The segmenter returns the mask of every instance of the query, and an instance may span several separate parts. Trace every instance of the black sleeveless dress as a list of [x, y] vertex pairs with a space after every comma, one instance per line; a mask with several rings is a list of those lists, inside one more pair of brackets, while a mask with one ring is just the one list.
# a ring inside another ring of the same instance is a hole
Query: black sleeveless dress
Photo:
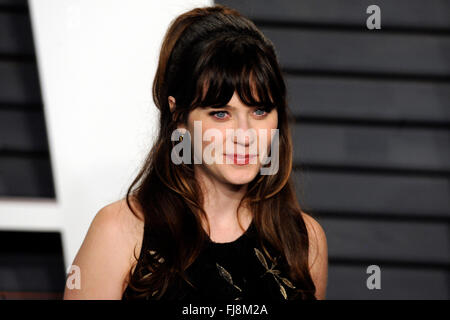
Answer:
[[[186, 284], [181, 288], [169, 288], [161, 300], [173, 301], [216, 302], [234, 301], [238, 302], [253, 301], [266, 301], [271, 302], [301, 299], [297, 293], [297, 286], [288, 278], [287, 265], [283, 259], [268, 248], [268, 254], [277, 259], [273, 264], [258, 243], [256, 228], [252, 220], [246, 231], [238, 238], [231, 242], [217, 243], [209, 239], [206, 246], [198, 258], [187, 270], [187, 274], [191, 282], [195, 283], [195, 288]], [[142, 261], [143, 254], [155, 253], [148, 241], [148, 230], [144, 228], [144, 239], [138, 264], [135, 270], [137, 270]], [[133, 290], [128, 285], [121, 299], [128, 300]], [[312, 294], [310, 299], [315, 299]]]

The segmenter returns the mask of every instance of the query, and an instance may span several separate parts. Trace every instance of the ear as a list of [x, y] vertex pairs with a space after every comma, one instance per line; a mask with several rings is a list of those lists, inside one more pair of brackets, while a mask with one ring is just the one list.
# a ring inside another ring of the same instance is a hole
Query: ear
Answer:
[[175, 108], [175, 98], [173, 96], [169, 96], [168, 99], [169, 104], [170, 108], [170, 111], [173, 112]]
[[[173, 96], [169, 96], [168, 99], [169, 104], [171, 113], [175, 110], [175, 103], [176, 101], [174, 97]], [[186, 129], [184, 125], [182, 124], [178, 126], [178, 128], [182, 128]]]

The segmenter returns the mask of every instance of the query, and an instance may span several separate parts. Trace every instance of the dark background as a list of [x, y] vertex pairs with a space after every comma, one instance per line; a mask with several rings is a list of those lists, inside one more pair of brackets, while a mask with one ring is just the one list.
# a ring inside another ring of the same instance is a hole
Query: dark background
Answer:
[[[325, 230], [329, 248], [329, 278], [327, 299], [449, 299], [450, 235], [449, 231], [450, 199], [450, 1], [391, 0], [373, 2], [364, 0], [236, 1], [216, 1], [234, 8], [251, 19], [274, 44], [287, 80], [290, 107], [297, 119], [293, 132], [298, 193], [305, 211], [317, 218]], [[368, 290], [366, 286], [366, 268], [373, 263], [381, 268], [381, 290]], [[367, 6], [377, 4], [381, 10], [381, 30], [370, 30], [366, 28]]]
[[[404, 0], [371, 2], [362, 0], [278, 0], [274, 1], [221, 1], [248, 16], [275, 44], [288, 86], [289, 104], [297, 122], [293, 129], [296, 180], [299, 197], [305, 211], [316, 217], [325, 230], [328, 239], [329, 259], [328, 299], [450, 299], [450, 237], [449, 228], [450, 204], [450, 2], [442, 0]], [[23, 0], [0, 0], [0, 197], [55, 198], [38, 74], [27, 2]], [[0, 298], [59, 298], [65, 285], [60, 233], [0, 231]], [[376, 3], [381, 9], [381, 30], [367, 30], [366, 25], [366, 7]], [[381, 268], [381, 290], [367, 290], [367, 267], [373, 263]]]
[[[48, 144], [35, 52], [27, 0], [0, 0], [0, 197], [5, 199], [19, 197], [25, 200], [30, 199], [55, 198]], [[65, 281], [65, 271], [60, 233], [50, 232], [4, 231], [0, 229], [0, 299], [57, 299], [62, 297]]]

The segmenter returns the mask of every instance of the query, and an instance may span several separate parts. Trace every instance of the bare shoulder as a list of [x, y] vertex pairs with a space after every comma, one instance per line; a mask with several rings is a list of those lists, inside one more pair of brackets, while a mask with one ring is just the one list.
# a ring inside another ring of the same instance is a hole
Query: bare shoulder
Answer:
[[322, 227], [316, 219], [315, 219], [309, 214], [302, 211], [302, 216], [305, 222], [308, 232], [308, 234], [312, 236], [312, 240], [315, 242], [319, 243], [325, 241], [326, 243], [326, 237], [324, 229]]
[[324, 230], [317, 220], [315, 219], [309, 214], [302, 211], [302, 216], [305, 222], [307, 228], [310, 245], [310, 257], [312, 261], [312, 266], [320, 256], [327, 253], [327, 242], [326, 235]]
[[107, 224], [114, 228], [120, 228], [116, 231], [122, 231], [123, 235], [136, 236], [136, 230], [141, 230], [144, 225], [144, 218], [139, 206], [136, 202], [130, 200], [130, 204], [132, 208], [128, 205], [126, 199], [121, 199], [107, 205], [100, 209], [95, 218], [96, 219], [104, 219]]
[[97, 224], [102, 224], [104, 228], [108, 228], [112, 235], [119, 236], [123, 243], [127, 245], [126, 249], [132, 249], [130, 259], [131, 264], [136, 261], [135, 256], [139, 257], [140, 250], [142, 243], [144, 224], [145, 223], [143, 214], [138, 204], [130, 199], [131, 210], [125, 199], [120, 199], [105, 206], [98, 212], [94, 220], [99, 220]]
[[307, 228], [309, 240], [309, 266], [312, 278], [316, 286], [316, 297], [319, 299], [325, 299], [328, 274], [328, 250], [326, 234], [319, 222], [310, 215], [302, 211], [302, 216], [305, 222]]
[[136, 215], [132, 212], [124, 199], [109, 204], [103, 207], [97, 212], [92, 221], [82, 244], [74, 260], [73, 265], [78, 267], [81, 272], [81, 289], [65, 288], [64, 299], [120, 299], [125, 288], [129, 272], [133, 265], [135, 252], [139, 252], [142, 241], [144, 221], [142, 214], [135, 202], [131, 204]]

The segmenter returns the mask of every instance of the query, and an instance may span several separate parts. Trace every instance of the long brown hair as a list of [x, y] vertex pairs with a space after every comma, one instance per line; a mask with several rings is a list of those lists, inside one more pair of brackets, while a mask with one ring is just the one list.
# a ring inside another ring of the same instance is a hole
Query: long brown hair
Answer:
[[[202, 204], [203, 198], [200, 186], [195, 178], [193, 164], [174, 164], [170, 157], [174, 142], [170, 140], [172, 133], [180, 123], [186, 123], [189, 112], [198, 107], [226, 105], [236, 90], [243, 104], [251, 106], [261, 106], [267, 109], [277, 108], [278, 116], [279, 144], [279, 171], [273, 175], [258, 175], [249, 184], [246, 193], [239, 206], [245, 203], [252, 213], [261, 246], [267, 254], [266, 243], [282, 254], [289, 267], [289, 276], [295, 284], [301, 297], [305, 299], [315, 299], [315, 287], [308, 268], [308, 254], [309, 240], [301, 209], [296, 196], [292, 179], [292, 144], [289, 123], [293, 120], [286, 101], [286, 88], [273, 43], [263, 35], [251, 21], [235, 10], [222, 5], [192, 9], [177, 17], [170, 25], [162, 43], [159, 62], [153, 84], [153, 99], [160, 112], [159, 133], [142, 168], [128, 190], [126, 197], [127, 203], [132, 211], [131, 200], [137, 203], [145, 220], [145, 229], [157, 243], [159, 251], [156, 255], [145, 253], [139, 269], [131, 270], [128, 286], [133, 289], [133, 298], [146, 298], [159, 299], [163, 296], [170, 284], [185, 281], [194, 287], [184, 272], [199, 255], [208, 237], [203, 228], [201, 221], [207, 218]], [[176, 110], [170, 111], [168, 96], [176, 97]]]

